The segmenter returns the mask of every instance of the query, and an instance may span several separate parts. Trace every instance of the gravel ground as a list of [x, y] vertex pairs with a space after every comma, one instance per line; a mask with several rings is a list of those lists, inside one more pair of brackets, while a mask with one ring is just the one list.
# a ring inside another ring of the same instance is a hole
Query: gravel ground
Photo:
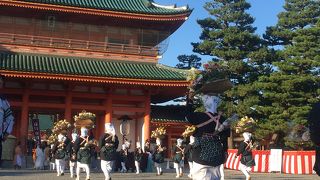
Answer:
[[[0, 180], [54, 180], [52, 179], [59, 180], [71, 180], [70, 175], [68, 171], [66, 172], [64, 176], [57, 177], [55, 172], [51, 171], [43, 170], [43, 171], [27, 169], [18, 170], [6, 169], [0, 169]], [[169, 169], [171, 170], [166, 170], [162, 176], [156, 176], [155, 173], [142, 173], [138, 175], [134, 173], [112, 173], [112, 180], [139, 180], [165, 179], [167, 180], [172, 179], [176, 179], [175, 174], [173, 169]], [[299, 179], [304, 180], [313, 180], [320, 179], [317, 175], [297, 175], [274, 173], [253, 173], [252, 178], [253, 180], [257, 179], [266, 180], [276, 179], [281, 180], [295, 180]], [[226, 180], [236, 180], [245, 179], [244, 175], [242, 175], [240, 171], [230, 170], [225, 170]], [[104, 180], [103, 173], [99, 171], [95, 171], [91, 173], [91, 180]], [[186, 173], [181, 179], [186, 180], [188, 179]], [[85, 173], [82, 173], [80, 179], [85, 179]]]

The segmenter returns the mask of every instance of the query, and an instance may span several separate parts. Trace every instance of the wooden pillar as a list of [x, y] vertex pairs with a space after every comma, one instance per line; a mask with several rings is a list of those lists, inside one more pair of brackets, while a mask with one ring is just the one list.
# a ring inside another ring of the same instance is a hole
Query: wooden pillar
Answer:
[[151, 99], [150, 92], [147, 92], [146, 97], [145, 103], [145, 107], [144, 124], [144, 141], [148, 139], [150, 139], [150, 119], [151, 119], [150, 115], [151, 111], [151, 107], [150, 102], [151, 104]]
[[[135, 124], [135, 142], [138, 142], [139, 141], [141, 145], [141, 137], [138, 135], [140, 134], [139, 131], [138, 122], [138, 118], [137, 119], [136, 117], [138, 117], [137, 114], [136, 112], [135, 114], [135, 118], [134, 117], [133, 119]], [[134, 148], [136, 145], [135, 143], [135, 145]]]
[[72, 116], [72, 93], [70, 88], [68, 88], [67, 93], [65, 99], [65, 118], [68, 122], [73, 123]]
[[228, 137], [228, 149], [233, 149], [234, 148], [233, 137], [234, 139], [233, 134], [232, 130], [231, 129], [230, 132], [230, 137]]
[[20, 129], [21, 145], [23, 152], [26, 152], [26, 143], [28, 135], [28, 131], [29, 115], [29, 106], [28, 108], [29, 100], [29, 93], [30, 95], [29, 89], [27, 86], [26, 88], [22, 98], [22, 107], [21, 116], [20, 125]]
[[97, 132], [97, 136], [95, 137], [99, 138], [104, 132], [105, 127], [104, 129], [104, 127], [105, 117], [102, 113], [100, 117], [99, 115], [99, 119], [97, 119], [96, 126], [97, 130], [96, 130]]
[[171, 128], [168, 132], [168, 145], [167, 149], [168, 149], [167, 153], [167, 157], [171, 157], [172, 151], [171, 153], [172, 143], [171, 137], [172, 139], [172, 135]]
[[105, 123], [110, 123], [112, 120], [112, 97], [111, 99], [110, 95], [106, 101], [106, 106], [105, 119]]

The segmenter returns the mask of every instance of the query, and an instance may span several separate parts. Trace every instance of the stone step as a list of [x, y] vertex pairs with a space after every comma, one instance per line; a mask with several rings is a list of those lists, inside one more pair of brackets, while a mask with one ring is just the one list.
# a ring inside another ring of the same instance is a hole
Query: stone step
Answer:
[[[22, 163], [22, 167], [20, 167], [24, 169], [28, 168], [27, 169], [35, 167], [34, 166], [34, 165], [33, 161], [32, 156], [24, 156]], [[11, 169], [14, 168], [13, 163], [13, 161], [11, 160], [3, 160], [2, 163], [2, 168], [6, 168], [7, 170], [7, 168]]]
[[34, 166], [33, 160], [32, 156], [25, 156], [25, 161], [24, 165], [25, 167], [23, 168], [33, 168]]

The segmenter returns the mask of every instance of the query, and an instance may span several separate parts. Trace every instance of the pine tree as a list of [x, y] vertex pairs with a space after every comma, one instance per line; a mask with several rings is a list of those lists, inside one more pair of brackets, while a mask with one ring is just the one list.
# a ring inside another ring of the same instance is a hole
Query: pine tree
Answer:
[[235, 112], [241, 117], [248, 116], [254, 119], [259, 119], [263, 117], [254, 109], [261, 101], [261, 94], [256, 87], [255, 83], [261, 75], [271, 74], [272, 68], [271, 64], [278, 56], [276, 52], [267, 48], [264, 44], [264, 41], [257, 35], [255, 33], [256, 28], [253, 26], [254, 18], [246, 12], [251, 6], [246, 0], [214, 0], [205, 4], [205, 8], [211, 16], [202, 20], [197, 20], [203, 30], [200, 38], [201, 42], [197, 43], [193, 43], [194, 48], [194, 52], [204, 55], [209, 55], [213, 57], [211, 60], [228, 66], [229, 75], [234, 87], [222, 95], [224, 100], [221, 107], [227, 116], [229, 116]]
[[307, 27], [311, 24], [315, 24], [318, 20], [319, 16], [319, 0], [286, 0], [284, 7], [285, 11], [278, 14], [278, 22], [276, 26], [267, 27], [266, 33], [264, 37], [270, 45], [278, 46], [276, 45], [287, 45], [292, 43], [292, 39], [295, 35], [296, 30], [301, 29]]
[[[189, 69], [193, 68], [198, 69], [201, 67], [201, 58], [194, 54], [190, 55], [179, 55], [177, 58], [179, 62], [176, 66], [176, 68], [189, 70]], [[186, 102], [186, 97], [180, 97], [172, 101], [176, 102]]]
[[221, 63], [226, 64], [229, 68], [230, 79], [234, 83], [235, 87], [223, 95], [226, 103], [223, 108], [227, 115], [236, 112], [242, 116], [253, 114], [250, 108], [259, 101], [259, 93], [253, 89], [252, 84], [258, 78], [260, 74], [265, 74], [271, 71], [267, 61], [270, 57], [267, 48], [263, 48], [262, 40], [255, 32], [256, 28], [252, 26], [254, 18], [245, 12], [252, 6], [244, 0], [215, 0], [205, 4], [205, 9], [210, 13], [210, 17], [198, 21], [198, 22], [203, 30], [200, 38], [201, 42], [197, 43], [193, 43], [194, 48], [194, 52], [198, 52], [199, 54], [212, 56], [212, 60]]
[[278, 60], [273, 63], [273, 72], [269, 75], [262, 75], [254, 85], [260, 90], [262, 96], [261, 103], [256, 106], [256, 110], [262, 118], [259, 122], [259, 127], [256, 132], [256, 135], [263, 137], [269, 134], [276, 133], [282, 133], [286, 136], [284, 139], [286, 147], [297, 148], [304, 146], [310, 146], [311, 143], [301, 142], [301, 131], [304, 131], [303, 127], [307, 121], [306, 119], [312, 104], [319, 100], [320, 94], [319, 86], [320, 48], [320, 28], [319, 30], [320, 1], [308, 0], [287, 0], [284, 7], [285, 11], [279, 14], [278, 24], [273, 27], [269, 27], [264, 37], [270, 45], [285, 45], [282, 49], [278, 50]]
[[191, 69], [192, 67], [198, 69], [201, 67], [201, 58], [196, 55], [192, 54], [193, 55], [179, 55], [177, 58], [179, 62], [176, 66], [177, 68], [182, 69]]
[[244, 60], [248, 58], [248, 54], [260, 48], [260, 38], [254, 34], [256, 28], [251, 26], [255, 19], [245, 12], [252, 6], [244, 0], [214, 0], [214, 1], [206, 3], [204, 7], [210, 14], [212, 16], [198, 21], [198, 22], [203, 30], [200, 39], [203, 42], [196, 43], [192, 43], [194, 47], [194, 51], [200, 54], [213, 56], [212, 61], [228, 62], [230, 69], [232, 78], [236, 84], [242, 84], [247, 82], [246, 72], [250, 72], [249, 68]]

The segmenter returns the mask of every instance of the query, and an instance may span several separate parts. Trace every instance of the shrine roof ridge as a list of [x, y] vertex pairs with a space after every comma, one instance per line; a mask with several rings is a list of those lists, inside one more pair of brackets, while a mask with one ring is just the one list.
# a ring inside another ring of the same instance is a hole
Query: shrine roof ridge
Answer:
[[187, 123], [189, 122], [185, 119], [185, 115], [186, 107], [182, 105], [163, 105], [165, 106], [157, 105], [152, 105], [151, 108], [151, 121], [154, 123]]
[[121, 61], [94, 59], [86, 58], [70, 57], [46, 55], [21, 53], [1, 52], [0, 55], [0, 71], [28, 73], [40, 73], [48, 75], [66, 75], [105, 78], [135, 79], [136, 80], [140, 79], [145, 80], [164, 80], [182, 82], [186, 82], [186, 73], [185, 71], [154, 63], [144, 63]]
[[18, 2], [27, 2], [39, 4], [57, 5], [60, 6], [72, 7], [92, 9], [112, 11], [143, 14], [162, 15], [175, 15], [180, 14], [189, 13], [193, 10], [187, 6], [179, 7], [174, 6], [176, 5], [168, 6], [160, 5], [156, 3], [152, 0], [15, 0]]

